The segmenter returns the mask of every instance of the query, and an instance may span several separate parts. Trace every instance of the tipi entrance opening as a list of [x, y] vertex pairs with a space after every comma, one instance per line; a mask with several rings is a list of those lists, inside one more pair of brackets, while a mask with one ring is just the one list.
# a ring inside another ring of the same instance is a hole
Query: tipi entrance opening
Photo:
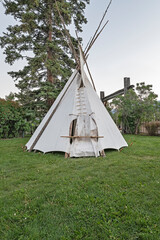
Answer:
[[[69, 132], [69, 136], [74, 137], [75, 136], [75, 132], [77, 121], [77, 119], [75, 119], [71, 122]], [[72, 144], [73, 140], [73, 138], [70, 138], [70, 144]]]
[[77, 116], [77, 119], [76, 119], [71, 122], [70, 128], [69, 132], [70, 130], [70, 156], [75, 157], [80, 157], [85, 155], [86, 156], [97, 156], [99, 155], [98, 148], [98, 130], [97, 125], [95, 121], [92, 117], [91, 115], [85, 114], [86, 115], [81, 115]]

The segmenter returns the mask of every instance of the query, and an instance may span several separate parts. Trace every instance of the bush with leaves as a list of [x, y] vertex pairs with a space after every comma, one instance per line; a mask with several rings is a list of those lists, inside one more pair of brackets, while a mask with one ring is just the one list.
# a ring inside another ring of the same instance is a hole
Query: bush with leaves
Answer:
[[23, 136], [23, 135], [25, 131], [29, 131], [29, 125], [25, 118], [24, 117], [24, 113], [22, 108], [17, 102], [9, 100], [1, 99], [0, 100], [0, 138], [7, 138], [14, 137]]
[[152, 136], [158, 135], [158, 129], [160, 126], [160, 122], [158, 121], [153, 121], [145, 123], [145, 127], [149, 135]]
[[139, 130], [139, 128], [142, 123], [143, 122], [147, 122], [155, 120], [155, 118], [157, 110], [157, 96], [152, 90], [152, 85], [147, 85], [146, 86], [144, 82], [140, 83], [136, 83], [136, 91], [132, 89], [128, 91], [126, 95], [124, 96], [119, 96], [114, 99], [113, 98], [112, 105], [115, 109], [115, 118], [122, 122], [123, 126], [123, 130], [124, 128], [126, 133], [137, 134]]

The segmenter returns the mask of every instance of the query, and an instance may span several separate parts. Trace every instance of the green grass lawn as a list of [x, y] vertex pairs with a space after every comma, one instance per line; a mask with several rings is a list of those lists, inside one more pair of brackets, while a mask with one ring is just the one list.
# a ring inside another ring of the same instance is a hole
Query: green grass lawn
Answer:
[[79, 158], [65, 159], [63, 154], [52, 154], [32, 153], [24, 152], [22, 146], [27, 142], [28, 138], [22, 139], [0, 140], [0, 240], [72, 240], [77, 240], [81, 239], [90, 240], [116, 239], [117, 240], [135, 240], [139, 239], [152, 240], [160, 240], [160, 137], [135, 136], [127, 135], [126, 139], [130, 146], [124, 149], [120, 152], [116, 151], [106, 151], [106, 157], [92, 158]]

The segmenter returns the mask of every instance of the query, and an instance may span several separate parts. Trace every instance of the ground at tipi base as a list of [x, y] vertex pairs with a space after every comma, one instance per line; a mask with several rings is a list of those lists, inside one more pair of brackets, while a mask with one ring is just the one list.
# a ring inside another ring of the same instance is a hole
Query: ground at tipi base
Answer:
[[64, 153], [45, 154], [24, 151], [23, 147], [29, 138], [20, 139], [0, 140], [0, 210], [1, 221], [0, 234], [2, 240], [14, 239], [37, 239], [54, 240], [89, 239], [93, 240], [102, 239], [127, 239], [150, 239], [159, 240], [160, 232], [160, 206], [159, 202], [160, 182], [160, 137], [155, 137], [126, 135], [125, 138], [130, 146], [120, 151], [106, 151], [106, 157], [74, 158], [64, 159]]

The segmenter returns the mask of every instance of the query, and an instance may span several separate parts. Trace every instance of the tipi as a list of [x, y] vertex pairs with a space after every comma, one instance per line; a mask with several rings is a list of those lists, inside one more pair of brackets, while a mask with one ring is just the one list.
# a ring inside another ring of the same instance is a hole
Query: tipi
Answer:
[[[44, 153], [58, 151], [65, 152], [65, 156], [75, 157], [96, 156], [104, 155], [104, 149], [116, 149], [118, 150], [123, 147], [128, 146], [113, 120], [107, 111], [90, 82], [84, 70], [84, 65], [87, 64], [86, 61], [85, 55], [80, 45], [79, 49], [80, 53], [79, 65], [73, 73], [63, 89], [40, 124], [26, 145], [28, 151], [37, 150], [44, 152]], [[96, 35], [93, 37], [96, 39]], [[92, 38], [92, 44], [94, 42]]]

